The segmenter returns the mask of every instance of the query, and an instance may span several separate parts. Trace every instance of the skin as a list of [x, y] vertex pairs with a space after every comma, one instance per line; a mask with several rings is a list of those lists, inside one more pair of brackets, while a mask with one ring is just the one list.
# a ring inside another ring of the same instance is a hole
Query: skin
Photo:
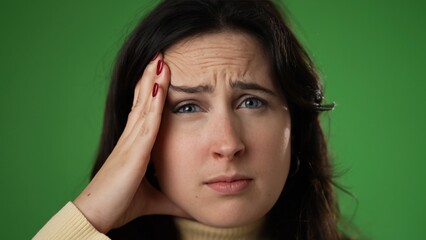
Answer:
[[[284, 186], [290, 163], [290, 135], [291, 121], [283, 98], [273, 86], [269, 64], [259, 43], [253, 38], [245, 34], [233, 32], [223, 32], [199, 36], [180, 42], [165, 52], [165, 60], [171, 71], [171, 84], [163, 114], [162, 123], [152, 157], [162, 192], [195, 220], [212, 226], [225, 227], [239, 226], [259, 220], [270, 210], [277, 200]], [[215, 191], [207, 183], [216, 177], [242, 175], [250, 179], [248, 185], [241, 191], [226, 193]]]
[[[119, 227], [140, 216], [154, 214], [165, 214], [194, 219], [212, 226], [231, 227], [258, 221], [272, 208], [282, 190], [286, 180], [290, 163], [290, 117], [283, 97], [273, 86], [269, 65], [259, 44], [250, 36], [235, 32], [222, 32], [203, 35], [177, 43], [165, 52], [165, 56], [159, 54], [146, 68], [135, 88], [133, 105], [124, 130], [115, 148], [91, 182], [74, 201], [75, 205], [98, 231], [105, 233], [114, 228]], [[206, 183], [219, 176], [232, 176], [236, 174], [245, 176], [243, 189], [231, 194], [218, 193]], [[154, 163], [161, 191], [152, 187], [144, 177], [150, 160]], [[195, 93], [182, 92], [182, 86], [192, 87], [205, 86], [197, 89], [209, 90]], [[153, 95], [154, 83], [158, 84], [158, 94]]]
[[[151, 153], [160, 125], [162, 113], [168, 87], [170, 82], [170, 71], [167, 65], [163, 64], [162, 70], [158, 74], [158, 65], [163, 61], [163, 57], [160, 53], [146, 68], [135, 89], [133, 105], [124, 130], [116, 146], [99, 171], [88, 185], [73, 202], [86, 218], [98, 231], [105, 233], [112, 229], [117, 228], [140, 216], [154, 214], [167, 214], [184, 217], [189, 216], [160, 192], [151, 186], [144, 177], [150, 159]], [[154, 83], [158, 84], [157, 96], [153, 96]]]

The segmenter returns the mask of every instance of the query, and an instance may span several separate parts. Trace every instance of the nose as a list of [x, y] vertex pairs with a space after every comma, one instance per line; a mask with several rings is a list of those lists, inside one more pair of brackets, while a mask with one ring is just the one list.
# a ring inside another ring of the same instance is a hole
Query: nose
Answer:
[[214, 159], [223, 160], [227, 160], [231, 161], [240, 156], [244, 153], [245, 149], [245, 145], [242, 138], [243, 133], [241, 124], [239, 120], [236, 116], [232, 116], [232, 114], [226, 114], [224, 115], [218, 116], [212, 121], [215, 121], [211, 124], [211, 133], [210, 137], [211, 141], [210, 150], [212, 155]]

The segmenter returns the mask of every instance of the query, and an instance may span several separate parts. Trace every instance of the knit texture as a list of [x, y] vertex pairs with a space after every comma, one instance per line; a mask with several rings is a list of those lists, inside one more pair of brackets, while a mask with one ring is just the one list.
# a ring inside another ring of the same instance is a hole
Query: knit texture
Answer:
[[[69, 202], [53, 217], [49, 221], [37, 234], [33, 239], [37, 240], [110, 240], [107, 236], [97, 231], [90, 223], [73, 203]], [[182, 218], [175, 218], [175, 223], [181, 235], [181, 240], [252, 240], [261, 239], [260, 236], [262, 225], [262, 221], [260, 221], [244, 226], [232, 228], [220, 228], [208, 226], [195, 221]]]
[[182, 218], [176, 218], [175, 222], [180, 232], [182, 240], [198, 240], [202, 239], [207, 240], [253, 240], [260, 239], [260, 235], [262, 226], [262, 221], [260, 221], [247, 225], [239, 227], [229, 228], [220, 228], [208, 226], [200, 223]]
[[77, 208], [73, 203], [69, 202], [55, 215], [49, 221], [33, 238], [35, 240], [90, 240], [108, 240], [109, 238], [103, 234], [97, 231]]

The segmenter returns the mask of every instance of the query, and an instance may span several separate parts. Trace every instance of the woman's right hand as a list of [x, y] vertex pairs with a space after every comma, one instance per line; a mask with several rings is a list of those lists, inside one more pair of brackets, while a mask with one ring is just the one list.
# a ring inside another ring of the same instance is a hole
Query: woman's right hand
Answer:
[[133, 105], [124, 130], [114, 149], [101, 168], [89, 184], [75, 200], [74, 204], [85, 216], [98, 231], [105, 233], [114, 228], [119, 227], [140, 216], [152, 214], [167, 214], [186, 217], [184, 212], [159, 191], [150, 185], [144, 176], [150, 159], [150, 155], [159, 129], [164, 105], [170, 80], [170, 70], [163, 60], [163, 56], [159, 54], [154, 60], [149, 63], [135, 89]]

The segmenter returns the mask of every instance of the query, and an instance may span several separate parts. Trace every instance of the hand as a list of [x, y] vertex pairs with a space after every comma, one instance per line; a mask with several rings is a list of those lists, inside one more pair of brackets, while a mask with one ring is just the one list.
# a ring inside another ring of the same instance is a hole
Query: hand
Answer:
[[[168, 87], [170, 83], [170, 71], [168, 67], [163, 61], [163, 57], [160, 53], [155, 60], [149, 63], [135, 89], [133, 105], [124, 130], [117, 144], [112, 152], [96, 175], [74, 202], [77, 207], [98, 231], [106, 233], [113, 228], [117, 228], [142, 215], [157, 214], [166, 214], [186, 217], [185, 212], [180, 209], [164, 195], [149, 184], [144, 176], [150, 159], [150, 155], [160, 126], [161, 118]], [[158, 92], [154, 97], [154, 83], [158, 83]]]

